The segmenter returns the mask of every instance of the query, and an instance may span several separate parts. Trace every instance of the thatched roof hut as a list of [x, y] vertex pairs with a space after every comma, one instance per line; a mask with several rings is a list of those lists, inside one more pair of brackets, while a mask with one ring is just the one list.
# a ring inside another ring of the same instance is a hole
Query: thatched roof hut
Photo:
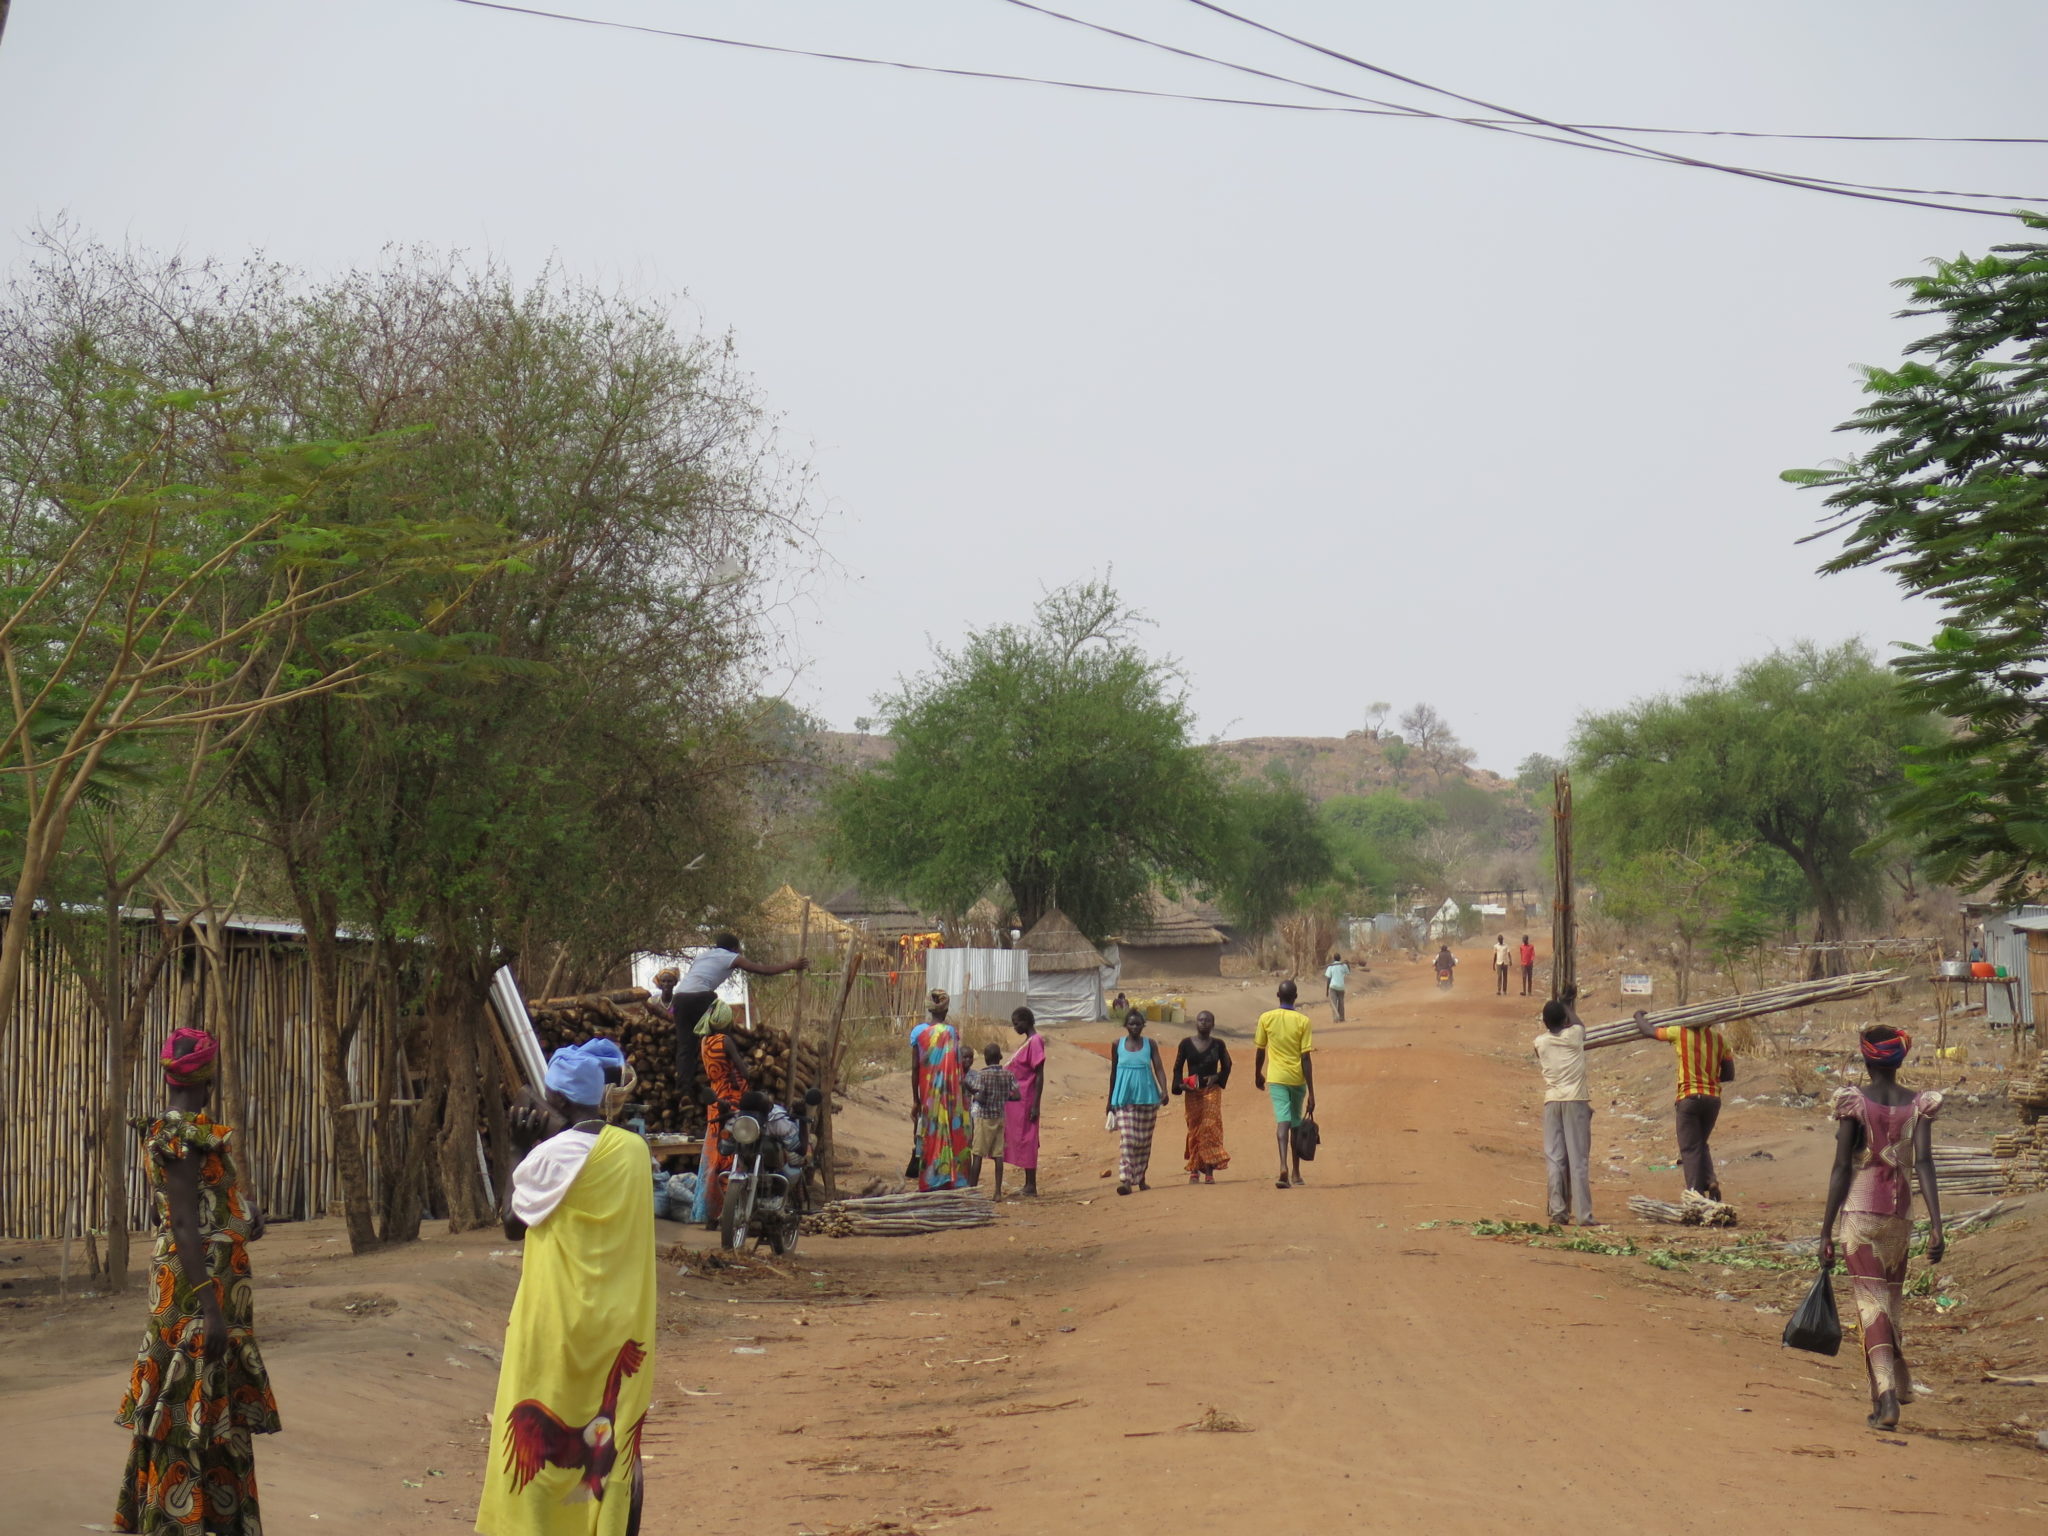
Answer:
[[867, 895], [856, 886], [850, 886], [823, 902], [825, 909], [855, 930], [892, 942], [900, 936], [933, 931], [939, 927], [938, 922], [897, 898]]
[[[807, 898], [787, 883], [760, 903], [758, 931], [776, 953], [793, 956], [804, 933], [804, 909]], [[808, 947], [811, 953], [831, 954], [841, 949], [854, 938], [854, 929], [815, 900], [811, 900], [808, 924]]]
[[1040, 1022], [1100, 1020], [1105, 1013], [1102, 979], [1106, 963], [1104, 956], [1062, 912], [1052, 908], [1025, 934], [1019, 944], [1029, 953], [1029, 989], [1026, 1001]]
[[1019, 944], [1030, 953], [1030, 969], [1033, 974], [1082, 971], [1099, 972], [1107, 963], [1103, 955], [1064, 914], [1055, 908], [1048, 911], [1023, 937]]
[[1209, 919], [1202, 906], [1192, 901], [1170, 901], [1155, 892], [1148, 900], [1147, 916], [1126, 927], [1116, 938], [1125, 975], [1175, 977], [1220, 976], [1220, 962], [1228, 938]]

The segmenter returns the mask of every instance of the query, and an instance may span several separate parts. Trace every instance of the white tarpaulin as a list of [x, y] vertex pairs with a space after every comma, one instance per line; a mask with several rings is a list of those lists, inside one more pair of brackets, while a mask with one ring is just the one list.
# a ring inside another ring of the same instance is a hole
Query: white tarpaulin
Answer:
[[1036, 972], [1030, 975], [1027, 1002], [1039, 1023], [1101, 1020], [1106, 1010], [1101, 971], [1092, 968], [1078, 971]]
[[1007, 1020], [1015, 1009], [1026, 1004], [1030, 982], [1027, 951], [965, 948], [939, 948], [925, 954], [926, 987], [949, 992], [952, 1016]]
[[[692, 947], [667, 954], [639, 953], [632, 957], [632, 984], [658, 996], [659, 991], [652, 978], [661, 970], [670, 967], [686, 974], [694, 962], [705, 950], [701, 947]], [[737, 1010], [747, 1009], [750, 1002], [748, 974], [735, 969], [717, 991], [717, 996]], [[750, 1012], [743, 1016], [751, 1020]]]

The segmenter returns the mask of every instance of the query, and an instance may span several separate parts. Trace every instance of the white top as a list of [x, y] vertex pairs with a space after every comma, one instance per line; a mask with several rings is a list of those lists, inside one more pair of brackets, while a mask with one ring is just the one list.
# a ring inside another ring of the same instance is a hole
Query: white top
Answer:
[[1345, 990], [1348, 980], [1349, 966], [1341, 962], [1335, 962], [1326, 968], [1326, 979], [1329, 987], [1335, 990]]
[[1534, 1042], [1535, 1053], [1545, 1079], [1545, 1102], [1590, 1101], [1590, 1096], [1586, 1082], [1584, 1028], [1579, 1025], [1569, 1025], [1554, 1034], [1546, 1029]]
[[740, 957], [738, 952], [714, 947], [701, 952], [678, 983], [676, 990], [678, 994], [696, 994], [715, 993], [729, 978]]
[[581, 1171], [600, 1133], [570, 1128], [536, 1145], [514, 1169], [512, 1176], [511, 1214], [528, 1228], [540, 1225], [560, 1203]]
[[1494, 947], [1494, 965], [1499, 966], [1506, 966], [1512, 964], [1513, 952], [1508, 944], [1504, 940], [1496, 943]]

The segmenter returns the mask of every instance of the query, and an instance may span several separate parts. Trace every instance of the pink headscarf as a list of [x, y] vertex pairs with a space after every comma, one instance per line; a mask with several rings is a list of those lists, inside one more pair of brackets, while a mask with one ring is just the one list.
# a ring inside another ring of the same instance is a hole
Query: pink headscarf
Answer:
[[217, 1039], [204, 1029], [186, 1027], [175, 1030], [166, 1041], [160, 1056], [166, 1080], [172, 1087], [183, 1087], [205, 1081], [211, 1077], [219, 1050]]

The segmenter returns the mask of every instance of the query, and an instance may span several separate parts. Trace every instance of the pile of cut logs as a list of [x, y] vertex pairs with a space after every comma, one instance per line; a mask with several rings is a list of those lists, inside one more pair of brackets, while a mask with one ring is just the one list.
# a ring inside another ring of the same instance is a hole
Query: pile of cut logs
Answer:
[[648, 991], [635, 987], [606, 992], [528, 1001], [528, 1010], [544, 1056], [559, 1047], [601, 1037], [617, 1041], [639, 1078], [633, 1099], [647, 1107], [646, 1122], [649, 1131], [701, 1133], [704, 1118], [700, 1107], [679, 1105], [673, 1025], [647, 1008]]
[[1993, 1149], [1980, 1146], [1962, 1146], [1936, 1141], [1931, 1148], [1940, 1192], [1944, 1199], [1969, 1195], [1997, 1195], [2007, 1192], [2008, 1163], [1993, 1155]]
[[[649, 992], [637, 987], [606, 992], [528, 1001], [528, 1007], [543, 1053], [600, 1036], [616, 1040], [640, 1079], [633, 1098], [645, 1106], [648, 1131], [702, 1134], [704, 1112], [700, 1103], [678, 1104], [681, 1089], [676, 1070], [674, 1025], [648, 1008]], [[748, 1029], [734, 1027], [732, 1041], [748, 1060], [751, 1083], [785, 1105], [821, 1081], [822, 1038], [814, 1028], [797, 1043], [793, 1086], [790, 1031], [765, 1022]]]
[[2048, 1120], [2040, 1120], [2025, 1129], [1995, 1136], [1990, 1152], [2005, 1170], [2005, 1191], [2015, 1193], [2048, 1188]]
[[2019, 1107], [2024, 1121], [2031, 1125], [2041, 1121], [2044, 1115], [2048, 1115], [2048, 1052], [2042, 1052], [2030, 1076], [2013, 1083], [2008, 1094]]

